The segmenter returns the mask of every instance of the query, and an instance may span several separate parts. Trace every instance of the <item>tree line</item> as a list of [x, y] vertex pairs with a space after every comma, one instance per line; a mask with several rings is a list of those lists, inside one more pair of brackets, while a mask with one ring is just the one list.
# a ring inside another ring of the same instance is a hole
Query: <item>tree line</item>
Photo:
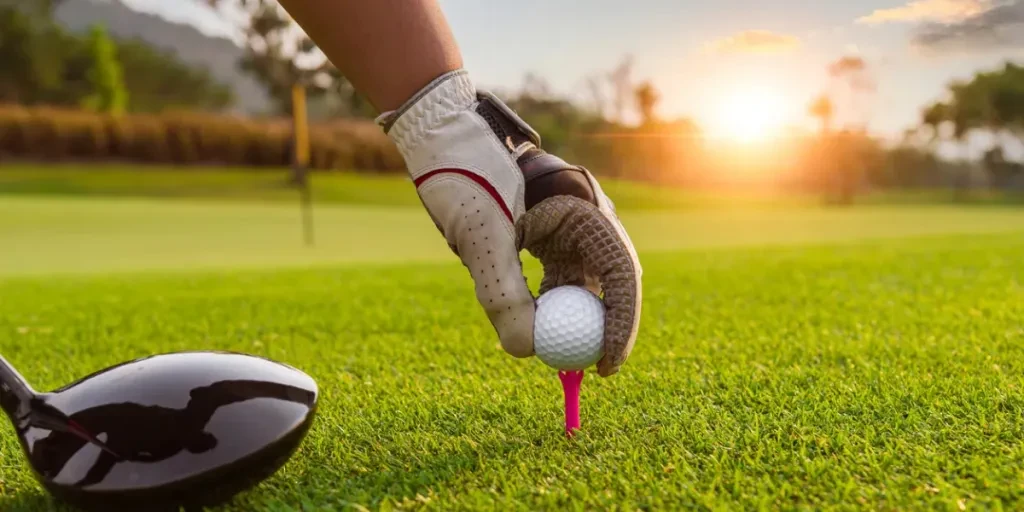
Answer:
[[233, 98], [230, 88], [215, 81], [206, 70], [187, 65], [171, 53], [153, 47], [139, 40], [116, 40], [110, 37], [103, 26], [95, 26], [86, 34], [70, 33], [52, 20], [53, 1], [23, 0], [0, 3], [0, 62], [4, 62], [4, 72], [0, 74], [0, 103], [78, 108], [101, 112], [158, 112], [170, 109], [219, 110], [231, 105]]
[[948, 99], [930, 104], [922, 111], [922, 125], [913, 134], [923, 133], [930, 143], [943, 140], [951, 140], [961, 145], [972, 133], [981, 132], [990, 135], [992, 141], [985, 152], [982, 160], [996, 186], [1011, 186], [1024, 175], [1024, 167], [1018, 162], [1008, 161], [1005, 155], [1007, 145], [1024, 141], [1024, 67], [1007, 61], [1001, 69], [978, 72], [970, 81], [955, 81], [948, 86]]
[[[689, 118], [665, 119], [659, 115], [660, 91], [649, 81], [633, 79], [633, 60], [628, 55], [609, 69], [586, 76], [580, 89], [587, 100], [556, 95], [542, 78], [529, 73], [519, 88], [496, 92], [541, 133], [546, 148], [602, 174], [623, 178], [691, 186], [746, 183], [818, 190], [834, 202], [849, 203], [863, 188], [936, 187], [968, 188], [970, 173], [979, 167], [965, 160], [947, 161], [935, 156], [938, 144], [963, 141], [974, 132], [993, 135], [979, 166], [989, 185], [1003, 189], [1024, 188], [1024, 167], [1006, 157], [1007, 146], [1024, 139], [1024, 67], [1009, 62], [999, 69], [980, 71], [970, 79], [949, 84], [947, 97], [922, 109], [920, 122], [895, 147], [872, 136], [865, 127], [870, 116], [864, 106], [876, 88], [869, 66], [859, 57], [843, 56], [828, 66], [829, 83], [820, 96], [810, 99], [807, 114], [820, 122], [817, 133], [786, 132], [769, 152], [747, 155], [740, 151], [715, 152], [704, 145], [700, 126]], [[146, 161], [158, 160], [163, 147], [189, 147], [176, 142], [182, 133], [212, 134], [228, 124], [211, 115], [189, 117], [191, 124], [203, 118], [215, 128], [179, 130], [180, 111], [220, 111], [232, 103], [231, 90], [213, 80], [205, 70], [195, 69], [140, 41], [113, 39], [99, 26], [84, 34], [69, 34], [51, 21], [55, 0], [0, 1], [0, 57], [9, 71], [0, 76], [0, 102], [38, 108], [6, 111], [7, 138], [0, 134], [0, 151], [11, 152], [33, 138], [22, 133], [62, 133], [50, 128], [70, 119], [69, 108], [102, 116], [88, 126], [117, 126], [106, 115], [172, 113], [159, 130], [138, 129], [154, 140], [141, 145]], [[263, 83], [281, 117], [291, 114], [292, 86], [302, 84], [319, 119], [367, 119], [376, 113], [274, 0], [204, 0], [214, 7], [228, 7], [243, 16], [234, 20], [235, 38], [245, 52], [239, 66]], [[392, 150], [380, 157], [384, 140], [368, 123], [366, 129], [344, 132], [352, 138], [338, 154], [359, 154], [362, 148], [374, 148], [366, 157], [320, 157], [318, 168], [334, 168], [334, 163], [375, 162], [374, 170], [401, 170]], [[268, 158], [210, 157], [214, 160], [281, 162], [278, 151]], [[92, 147], [105, 147], [98, 155], [110, 154], [98, 135], [91, 135]], [[185, 155], [167, 156], [172, 161], [206, 161]], [[147, 127], [150, 118], [135, 116], [131, 122]], [[280, 148], [280, 133], [273, 132], [271, 147]], [[330, 136], [318, 136], [318, 141], [335, 140]], [[96, 157], [83, 149], [85, 158]]]

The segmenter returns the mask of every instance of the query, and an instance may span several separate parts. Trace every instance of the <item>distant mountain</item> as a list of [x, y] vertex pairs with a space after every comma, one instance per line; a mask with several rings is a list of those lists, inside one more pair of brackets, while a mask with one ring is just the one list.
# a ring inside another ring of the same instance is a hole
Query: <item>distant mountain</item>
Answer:
[[64, 0], [54, 14], [56, 21], [74, 32], [83, 32], [94, 23], [102, 23], [112, 36], [118, 38], [138, 38], [154, 46], [170, 50], [186, 63], [207, 68], [214, 79], [232, 88], [235, 96], [235, 110], [252, 114], [266, 112], [271, 106], [268, 96], [258, 81], [239, 69], [237, 63], [244, 52], [228, 39], [209, 37], [190, 25], [174, 23], [154, 15], [135, 11], [116, 0], [99, 1], [91, 0]]

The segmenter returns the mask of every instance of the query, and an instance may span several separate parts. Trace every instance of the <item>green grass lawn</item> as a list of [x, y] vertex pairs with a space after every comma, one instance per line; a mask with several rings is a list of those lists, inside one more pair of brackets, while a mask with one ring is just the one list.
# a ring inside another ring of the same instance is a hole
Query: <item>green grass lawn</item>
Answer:
[[[449, 510], [883, 509], [900, 510], [1021, 509], [1024, 498], [1024, 209], [870, 206], [850, 209], [722, 209], [675, 212], [632, 211], [623, 214], [645, 264], [644, 317], [636, 350], [620, 374], [605, 380], [589, 374], [583, 388], [582, 434], [571, 442], [562, 436], [561, 389], [554, 372], [535, 359], [516, 360], [504, 355], [472, 296], [471, 282], [418, 207], [339, 205], [318, 207], [318, 247], [303, 248], [294, 205], [214, 201], [107, 200], [0, 195], [0, 352], [44, 391], [116, 362], [159, 352], [196, 349], [238, 350], [296, 365], [316, 378], [324, 393], [321, 413], [300, 452], [281, 472], [222, 511], [410, 509]], [[0, 511], [60, 510], [32, 479], [9, 425], [0, 428]], [[538, 266], [527, 260], [529, 282], [539, 282]]]
[[[269, 169], [177, 168], [165, 166], [105, 165], [78, 166], [69, 164], [53, 166], [20, 164], [0, 166], [0, 195], [14, 196], [106, 197], [196, 198], [226, 200], [257, 200], [265, 202], [298, 202], [297, 190], [288, 184], [290, 170], [286, 169]], [[347, 172], [325, 174], [317, 173], [312, 174], [313, 197], [318, 203], [341, 204], [367, 204], [387, 206], [416, 206], [420, 204], [411, 183], [403, 175], [381, 175]]]
[[[193, 200], [170, 200], [124, 198], [108, 199], [43, 196], [0, 196], [0, 276], [45, 275], [63, 273], [214, 269], [231, 270], [346, 264], [383, 264], [421, 262], [450, 262], [453, 257], [421, 206], [319, 205], [314, 208], [315, 246], [303, 245], [302, 221], [297, 204]], [[682, 212], [624, 210], [621, 215], [639, 251], [653, 252], [803, 243], [857, 243], [868, 240], [965, 233], [997, 233], [1024, 229], [1024, 208], [995, 207], [959, 208], [944, 206], [866, 206], [847, 209], [809, 208], [698, 209]]]
[[[108, 165], [104, 166], [44, 166], [24, 164], [0, 166], [0, 195], [26, 195], [31, 196], [192, 198], [271, 201], [291, 203], [297, 201], [297, 190], [288, 184], [289, 169], [243, 169], [195, 168], [179, 169], [163, 166]], [[395, 206], [421, 206], [413, 187], [404, 174], [371, 174], [351, 172], [312, 173], [311, 182], [312, 198], [319, 204]], [[802, 205], [815, 200], [810, 198], [780, 197], [762, 193], [733, 193], [726, 197], [714, 194], [688, 192], [674, 189], [606, 179], [601, 182], [620, 208], [635, 210], [659, 210], [732, 205], [736, 204], [785, 206]]]
[[[298, 200], [297, 191], [288, 184], [289, 169], [228, 169], [220, 168], [119, 165], [74, 165], [0, 164], [0, 196], [118, 197], [189, 198], [252, 200], [293, 203]], [[602, 178], [602, 186], [620, 209], [654, 211], [746, 207], [773, 208], [803, 208], [819, 204], [821, 199], [812, 195], [781, 194], [753, 191], [694, 191]], [[405, 174], [373, 174], [350, 172], [312, 173], [312, 197], [319, 204], [365, 205], [415, 207], [421, 206], [413, 188]], [[952, 194], [946, 190], [924, 190], [920, 191], [875, 192], [858, 197], [859, 203], [931, 205], [949, 203]], [[1022, 198], [975, 191], [971, 196], [972, 205], [1021, 204]]]

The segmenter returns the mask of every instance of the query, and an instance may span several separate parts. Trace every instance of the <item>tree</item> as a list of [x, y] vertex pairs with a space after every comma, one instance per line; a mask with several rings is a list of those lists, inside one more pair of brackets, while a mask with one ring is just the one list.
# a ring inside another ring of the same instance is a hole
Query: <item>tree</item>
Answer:
[[156, 48], [140, 40], [119, 41], [117, 50], [129, 96], [128, 100], [129, 110], [136, 112], [156, 112], [181, 109], [211, 111], [219, 111], [233, 105], [234, 98], [231, 88], [216, 81], [206, 69], [186, 64], [170, 51]]
[[292, 114], [291, 96], [293, 84], [302, 84], [308, 87], [307, 93], [311, 96], [316, 96], [327, 89], [324, 61], [316, 67], [299, 67], [298, 62], [314, 55], [318, 49], [306, 35], [294, 34], [292, 21], [276, 2], [269, 0], [245, 0], [241, 2], [249, 7], [252, 18], [245, 35], [245, 55], [241, 64], [242, 69], [250, 72], [264, 83], [281, 112]]
[[822, 94], [812, 102], [808, 109], [808, 113], [813, 117], [819, 120], [820, 132], [823, 136], [831, 131], [831, 125], [834, 112], [834, 108], [832, 102], [826, 94]]
[[503, 100], [537, 131], [545, 148], [550, 151], [558, 153], [565, 152], [574, 131], [580, 131], [589, 120], [590, 116], [567, 100], [556, 96], [551, 87], [542, 77], [532, 73], [527, 73], [519, 90], [511, 94], [505, 94]]
[[922, 127], [926, 128], [929, 132], [929, 138], [932, 142], [941, 136], [941, 125], [951, 119], [950, 106], [942, 102], [935, 102], [922, 109], [921, 114], [922, 122], [921, 120]]
[[246, 19], [241, 22], [239, 28], [241, 42], [245, 50], [245, 55], [240, 63], [241, 68], [251, 73], [262, 82], [275, 102], [279, 112], [291, 115], [292, 110], [291, 99], [292, 88], [296, 83], [303, 86], [311, 102], [321, 99], [327, 92], [334, 92], [345, 102], [338, 113], [366, 115], [370, 112], [369, 103], [357, 93], [336, 67], [332, 65], [315, 44], [290, 17], [284, 9], [274, 0], [204, 0], [212, 7], [228, 5], [242, 11]]
[[39, 104], [148, 112], [156, 112], [170, 108], [218, 110], [231, 104], [232, 98], [230, 88], [214, 81], [206, 70], [189, 66], [169, 51], [159, 50], [140, 40], [116, 40], [95, 29], [84, 35], [67, 32], [47, 17], [36, 15], [29, 10], [0, 3], [0, 62], [4, 63], [0, 76], [0, 102], [18, 103], [30, 105]]
[[1014, 179], [1024, 173], [1024, 166], [1020, 163], [1010, 161], [1006, 159], [1003, 148], [999, 145], [995, 145], [984, 153], [983, 158], [983, 162], [992, 179], [995, 186], [1001, 188], [1008, 188], [1013, 186]]
[[373, 118], [376, 114], [376, 110], [365, 96], [355, 89], [355, 88], [335, 67], [331, 66], [326, 70], [333, 82], [332, 87], [334, 94], [330, 95], [337, 98], [337, 105], [331, 110], [325, 113], [329, 116], [367, 118]]
[[51, 92], [61, 86], [64, 70], [64, 49], [55, 31], [42, 20], [23, 9], [8, 5], [0, 5], [0, 60], [3, 64], [3, 72], [0, 72], [0, 101], [15, 103], [33, 104], [43, 102]]
[[48, 17], [52, 15], [55, 10], [62, 4], [67, 0], [30, 0], [29, 4], [36, 4], [40, 12]]
[[970, 81], [954, 81], [947, 86], [948, 101], [932, 103], [922, 111], [922, 124], [936, 129], [946, 122], [952, 125], [954, 138], [963, 139], [973, 130], [989, 130], [995, 132], [1003, 131], [1018, 134], [1024, 132], [1024, 68], [1007, 63], [1001, 71], [976, 73]]
[[[957, 143], [962, 144], [970, 128], [969, 114], [967, 110], [953, 102], [948, 103], [936, 102], [925, 108], [922, 112], [922, 122], [930, 131], [930, 140], [932, 144], [943, 139], [942, 127], [952, 125], [952, 139]], [[965, 200], [970, 183], [970, 178], [962, 169], [958, 169], [953, 176], [954, 199], [958, 201]]]
[[998, 85], [992, 95], [993, 120], [995, 125], [1009, 130], [1019, 137], [1024, 137], [1024, 66], [1019, 66], [1012, 63], [1006, 63], [1003, 70], [997, 77]]
[[809, 176], [818, 187], [826, 188], [830, 179], [834, 177], [836, 168], [833, 157], [833, 149], [830, 143], [832, 139], [832, 121], [834, 114], [834, 105], [826, 92], [816, 98], [808, 107], [808, 114], [819, 121], [819, 133], [817, 139], [813, 141], [812, 150], [815, 155], [816, 164], [812, 168], [816, 170]]
[[595, 116], [604, 119], [608, 114], [608, 106], [607, 97], [604, 92], [603, 81], [600, 76], [596, 76], [592, 75], [585, 78], [585, 84], [590, 100], [590, 107]]
[[890, 187], [905, 188], [936, 185], [939, 172], [939, 163], [933, 152], [912, 144], [912, 136], [887, 152], [884, 166], [880, 166], [873, 169], [874, 173], [870, 177], [873, 184], [883, 187]]
[[839, 118], [845, 128], [860, 130], [866, 127], [869, 112], [868, 103], [876, 89], [874, 81], [866, 62], [859, 56], [844, 56], [831, 63], [827, 69], [830, 80], [829, 91], [829, 96], [832, 103], [832, 119]]
[[[818, 155], [819, 165], [824, 166], [822, 183], [830, 195], [844, 205], [852, 202], [868, 158], [875, 153], [864, 148], [871, 147], [864, 143], [868, 111], [866, 103], [876, 87], [864, 59], [856, 56], [843, 56], [830, 64], [827, 68], [829, 83], [827, 91], [814, 100], [809, 107], [809, 114], [819, 120], [820, 132], [818, 143]], [[837, 133], [833, 131], [837, 118], [841, 128]]]
[[66, 0], [0, 0], [0, 8], [11, 7], [16, 7], [22, 12], [29, 15], [46, 19], [50, 19], [55, 9]]
[[968, 81], [956, 81], [947, 85], [947, 100], [932, 103], [921, 112], [921, 124], [932, 132], [932, 140], [941, 139], [941, 126], [951, 126], [953, 140], [967, 150], [963, 142], [972, 131], [986, 131], [994, 136], [993, 145], [987, 151], [983, 160], [996, 186], [1011, 183], [1020, 166], [1007, 165], [1003, 157], [1003, 141], [1009, 138], [1021, 139], [1024, 129], [1024, 68], [1007, 62], [1001, 69], [977, 73]]
[[656, 120], [655, 112], [655, 108], [660, 98], [658, 91], [650, 81], [646, 81], [634, 89], [635, 99], [638, 110], [640, 114], [642, 124], [647, 125], [653, 124]]
[[123, 72], [117, 57], [115, 44], [111, 40], [102, 26], [94, 25], [90, 30], [87, 42], [91, 59], [91, 63], [87, 76], [91, 91], [89, 95], [82, 99], [82, 105], [88, 109], [108, 113], [119, 114], [124, 112], [127, 104], [127, 93], [123, 79]]
[[634, 89], [631, 76], [633, 67], [633, 59], [631, 55], [625, 55], [619, 65], [607, 74], [613, 92], [612, 99], [614, 121], [620, 123], [625, 123], [625, 117], [626, 107], [630, 102]]

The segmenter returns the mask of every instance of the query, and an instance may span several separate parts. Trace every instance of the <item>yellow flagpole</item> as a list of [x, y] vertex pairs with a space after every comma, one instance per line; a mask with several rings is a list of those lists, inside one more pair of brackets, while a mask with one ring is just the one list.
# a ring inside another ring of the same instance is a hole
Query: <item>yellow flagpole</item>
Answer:
[[305, 240], [307, 245], [311, 246], [314, 242], [310, 190], [308, 175], [308, 168], [310, 156], [309, 137], [309, 130], [306, 105], [306, 92], [304, 86], [297, 82], [292, 87], [294, 138], [294, 159], [293, 164], [296, 178], [300, 188]]

